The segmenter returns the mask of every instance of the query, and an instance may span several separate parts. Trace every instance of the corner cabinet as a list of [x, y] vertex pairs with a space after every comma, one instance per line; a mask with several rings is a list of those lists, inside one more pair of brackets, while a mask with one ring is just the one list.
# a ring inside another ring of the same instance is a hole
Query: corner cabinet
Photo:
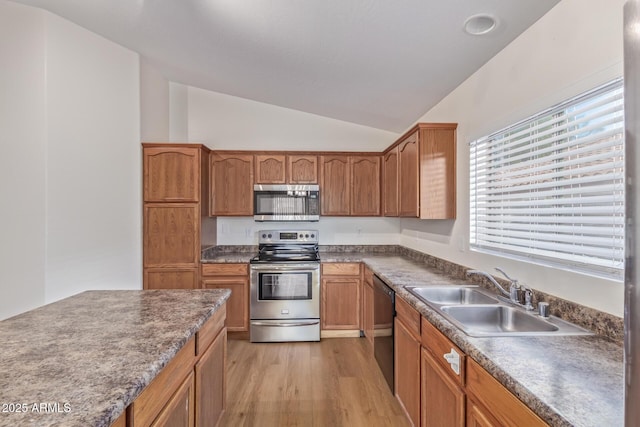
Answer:
[[457, 123], [419, 123], [405, 134], [383, 153], [383, 178], [384, 216], [413, 217], [423, 219], [456, 219], [456, 135]]
[[211, 184], [212, 191], [210, 211], [212, 216], [253, 216], [253, 194], [254, 172], [254, 155], [248, 154], [218, 153], [214, 151], [211, 155]]
[[143, 143], [143, 289], [190, 289], [199, 287], [199, 265], [201, 245], [201, 225], [208, 213], [208, 161], [209, 151], [206, 147], [196, 144], [159, 144]]

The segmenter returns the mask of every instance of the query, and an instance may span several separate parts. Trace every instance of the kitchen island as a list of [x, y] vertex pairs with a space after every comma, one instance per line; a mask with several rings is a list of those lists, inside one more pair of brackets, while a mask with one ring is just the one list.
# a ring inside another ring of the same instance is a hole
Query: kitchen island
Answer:
[[[153, 387], [147, 387], [177, 355], [190, 357], [187, 368], [193, 371], [193, 363], [207, 350], [202, 347], [206, 341], [211, 351], [213, 337], [197, 340], [205, 332], [226, 339], [224, 326], [225, 304], [230, 294], [229, 290], [173, 291], [88, 291], [36, 309], [0, 322], [0, 426], [108, 426], [117, 421], [124, 421], [125, 410], [131, 424], [136, 399]], [[213, 378], [215, 384], [223, 384], [219, 378]], [[187, 377], [193, 379], [193, 372]]]

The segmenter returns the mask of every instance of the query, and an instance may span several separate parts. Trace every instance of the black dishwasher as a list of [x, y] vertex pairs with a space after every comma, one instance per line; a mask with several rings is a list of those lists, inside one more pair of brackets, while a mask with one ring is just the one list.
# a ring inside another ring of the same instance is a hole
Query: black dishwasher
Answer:
[[395, 292], [375, 275], [373, 280], [374, 288], [374, 331], [373, 335], [374, 353], [375, 358], [393, 394], [394, 391], [394, 328], [395, 306]]

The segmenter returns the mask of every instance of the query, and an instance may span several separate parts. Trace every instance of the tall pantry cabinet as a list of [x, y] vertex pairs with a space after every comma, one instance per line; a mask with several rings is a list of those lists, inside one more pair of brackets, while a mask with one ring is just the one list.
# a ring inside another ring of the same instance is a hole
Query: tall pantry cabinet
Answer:
[[143, 289], [186, 289], [199, 288], [199, 265], [201, 246], [201, 229], [214, 219], [207, 217], [209, 204], [208, 187], [209, 150], [201, 144], [167, 144], [143, 143]]

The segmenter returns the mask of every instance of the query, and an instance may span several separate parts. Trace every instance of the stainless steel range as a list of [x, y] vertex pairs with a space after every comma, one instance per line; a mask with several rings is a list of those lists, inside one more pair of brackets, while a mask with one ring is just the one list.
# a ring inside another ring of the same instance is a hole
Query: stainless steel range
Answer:
[[318, 230], [264, 230], [259, 232], [259, 254], [250, 261], [250, 342], [320, 341], [320, 261], [318, 253]]

